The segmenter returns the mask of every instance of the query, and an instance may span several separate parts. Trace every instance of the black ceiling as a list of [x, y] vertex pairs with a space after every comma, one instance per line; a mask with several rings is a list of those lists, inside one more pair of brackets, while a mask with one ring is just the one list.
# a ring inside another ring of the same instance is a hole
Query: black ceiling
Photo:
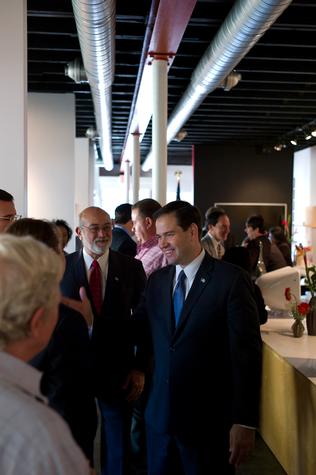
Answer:
[[[316, 128], [316, 3], [312, 0], [295, 0], [286, 10], [239, 64], [236, 69], [242, 76], [241, 82], [228, 93], [219, 88], [210, 94], [184, 127], [188, 134], [181, 143], [171, 142], [168, 149], [169, 163], [188, 163], [191, 159], [191, 144], [251, 142], [267, 150], [277, 144], [289, 144], [289, 138], [298, 137], [297, 149], [316, 144], [315, 136], [306, 143], [304, 133]], [[65, 65], [81, 55], [70, 0], [28, 0], [28, 92], [75, 93], [76, 101], [76, 137], [84, 137], [87, 128], [95, 125], [90, 91], [88, 84], [77, 84], [64, 75]], [[118, 0], [116, 10], [116, 65], [112, 101], [112, 141], [114, 161], [119, 164], [123, 147], [150, 5], [150, 0]], [[168, 77], [170, 114], [188, 85], [192, 72], [234, 3], [230, 0], [201, 0], [197, 3]], [[151, 126], [149, 126], [142, 142], [141, 149], [142, 159], [148, 153], [151, 143]]]

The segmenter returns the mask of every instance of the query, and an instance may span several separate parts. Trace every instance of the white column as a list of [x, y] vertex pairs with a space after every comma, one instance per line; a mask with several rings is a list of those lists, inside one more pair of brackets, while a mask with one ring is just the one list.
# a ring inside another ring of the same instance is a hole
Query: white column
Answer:
[[75, 174], [74, 157], [75, 125], [75, 100], [73, 94], [29, 94], [28, 109], [28, 216], [37, 218], [56, 219], [60, 218], [66, 220], [73, 229], [74, 225], [74, 205], [75, 201], [74, 188], [74, 178]]
[[153, 198], [163, 205], [166, 203], [167, 179], [167, 124], [168, 102], [167, 66], [167, 60], [161, 59], [153, 59], [153, 106], [152, 129], [152, 150], [153, 156], [152, 179]]
[[129, 203], [130, 199], [129, 201], [130, 182], [130, 161], [126, 159], [125, 164], [124, 182], [125, 186], [125, 195], [126, 203]]
[[0, 163], [0, 188], [6, 190], [14, 196], [17, 212], [26, 216], [27, 207], [26, 192], [26, 112], [27, 80], [26, 67], [27, 63], [26, 0], [11, 0], [1, 2], [0, 27], [0, 47], [1, 81], [0, 95], [1, 113], [0, 142], [1, 146]]
[[140, 152], [139, 133], [133, 133], [133, 156], [132, 177], [132, 181], [133, 189], [132, 187], [133, 195], [133, 203], [136, 203], [139, 199], [140, 174]]

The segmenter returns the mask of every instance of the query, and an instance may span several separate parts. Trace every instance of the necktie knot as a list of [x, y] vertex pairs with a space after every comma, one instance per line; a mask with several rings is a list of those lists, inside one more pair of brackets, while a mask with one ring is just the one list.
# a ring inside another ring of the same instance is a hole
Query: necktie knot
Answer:
[[182, 270], [179, 274], [176, 285], [174, 290], [173, 299], [174, 308], [175, 324], [177, 326], [180, 319], [181, 314], [185, 299], [186, 291], [186, 276], [184, 271]]

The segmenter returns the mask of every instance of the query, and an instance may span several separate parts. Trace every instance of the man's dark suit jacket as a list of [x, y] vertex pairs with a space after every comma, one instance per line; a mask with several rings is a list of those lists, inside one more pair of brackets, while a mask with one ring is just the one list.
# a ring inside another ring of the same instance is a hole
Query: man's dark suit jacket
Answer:
[[93, 443], [97, 427], [97, 415], [95, 401], [91, 386], [91, 365], [88, 330], [87, 324], [81, 314], [60, 304], [58, 321], [51, 338], [46, 348], [29, 362], [35, 367], [44, 373], [41, 379], [41, 391], [48, 398], [50, 406], [56, 410], [67, 422], [75, 439], [86, 455], [92, 462], [93, 450]]
[[[139, 324], [133, 317], [133, 311], [138, 304], [146, 282], [146, 277], [141, 262], [128, 256], [110, 250], [108, 270], [104, 300], [100, 315], [96, 314], [93, 304], [94, 316], [94, 322], [91, 343], [91, 347], [93, 358], [93, 363], [94, 394], [107, 402], [117, 401], [125, 397], [122, 387], [130, 370], [135, 369], [144, 370], [147, 362], [147, 356], [144, 351], [140, 334], [144, 335], [141, 326], [135, 326]], [[81, 286], [85, 287], [88, 296], [92, 302], [90, 291], [85, 268], [82, 250], [71, 254], [66, 257], [66, 269], [61, 285], [62, 294], [72, 298], [79, 299], [79, 290]], [[135, 342], [138, 338], [138, 347], [135, 355]]]
[[184, 441], [195, 444], [200, 440], [208, 440], [221, 434], [226, 434], [233, 423], [256, 427], [258, 422], [259, 399], [261, 375], [261, 340], [257, 311], [253, 296], [253, 289], [249, 278], [243, 270], [224, 262], [219, 261], [206, 255], [199, 269], [185, 302], [178, 326], [173, 330], [172, 316], [173, 312], [172, 293], [175, 271], [175, 266], [168, 266], [152, 274], [149, 279], [145, 295], [145, 301], [139, 312], [141, 318], [142, 312], [149, 317], [153, 341], [154, 361], [153, 381], [146, 412], [146, 421], [156, 432], [174, 434]]
[[133, 240], [127, 233], [127, 232], [122, 229], [118, 227], [114, 227], [112, 231], [112, 240], [111, 249], [133, 257], [136, 255], [137, 250], [137, 246], [135, 242]]

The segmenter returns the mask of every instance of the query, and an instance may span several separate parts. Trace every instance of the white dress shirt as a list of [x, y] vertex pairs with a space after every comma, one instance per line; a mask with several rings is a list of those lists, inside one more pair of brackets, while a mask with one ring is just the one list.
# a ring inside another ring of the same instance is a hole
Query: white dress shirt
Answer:
[[58, 414], [46, 405], [46, 400], [42, 395], [39, 390], [41, 373], [37, 370], [21, 360], [14, 357], [5, 352], [0, 352], [0, 473], [4, 475], [89, 475], [90, 471], [88, 462], [72, 437], [69, 428]]
[[179, 265], [176, 265], [176, 269], [174, 282], [174, 286], [173, 291], [174, 291], [180, 272], [183, 270], [186, 276], [185, 284], [186, 286], [186, 291], [185, 298], [186, 298], [192, 285], [197, 272], [204, 258], [205, 254], [205, 250], [202, 248], [201, 252], [191, 263], [186, 266], [183, 267]]

